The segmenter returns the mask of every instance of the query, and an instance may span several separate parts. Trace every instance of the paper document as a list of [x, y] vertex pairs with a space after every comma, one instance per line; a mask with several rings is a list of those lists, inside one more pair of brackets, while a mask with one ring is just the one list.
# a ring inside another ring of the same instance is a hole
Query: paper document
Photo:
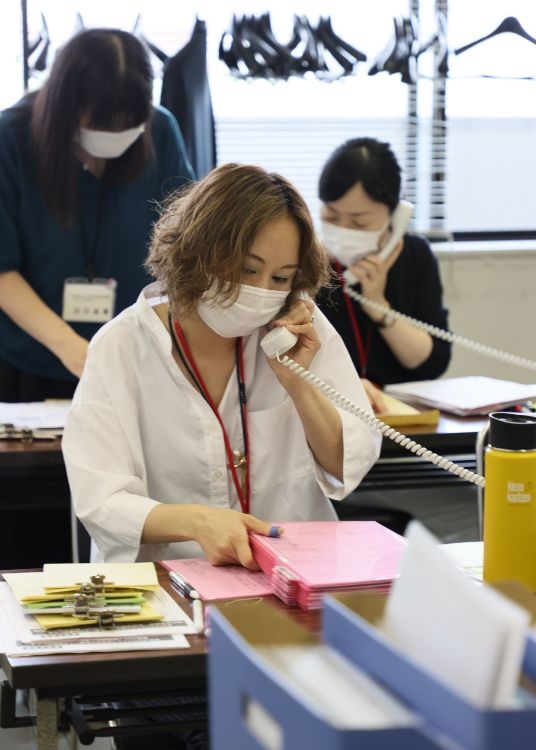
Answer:
[[475, 586], [441, 549], [437, 541], [420, 523], [412, 521], [406, 534], [408, 544], [400, 566], [400, 576], [394, 583], [387, 601], [382, 630], [400, 649], [404, 654], [475, 705], [484, 708], [510, 708], [514, 706], [530, 619], [529, 613], [488, 586]]
[[273, 593], [270, 581], [262, 571], [251, 571], [239, 565], [215, 566], [203, 558], [160, 561], [168, 570], [178, 572], [200, 595], [203, 600], [235, 599], [269, 595]]
[[536, 398], [536, 384], [526, 384], [481, 376], [466, 376], [462, 377], [402, 383], [386, 386], [386, 391], [398, 398], [410, 401], [443, 411], [463, 416], [485, 414]]
[[66, 418], [71, 405], [71, 401], [53, 401], [31, 402], [24, 402], [12, 403], [0, 402], [0, 424], [10, 424], [18, 428], [62, 430], [65, 425]]
[[8, 583], [0, 582], [0, 609], [2, 613], [0, 620], [0, 651], [11, 656], [25, 656], [65, 653], [186, 648], [190, 645], [184, 636], [197, 632], [191, 619], [174, 600], [162, 589], [146, 594], [149, 605], [158, 612], [160, 618], [157, 622], [142, 624], [131, 623], [117, 626], [112, 630], [101, 630], [94, 626], [89, 627], [54, 630], [47, 630], [39, 625], [36, 619], [24, 614]]
[[448, 543], [441, 545], [441, 549], [456, 565], [462, 569], [473, 579], [481, 582], [483, 578], [483, 541], [470, 542]]
[[387, 424], [394, 427], [410, 425], [437, 425], [440, 417], [440, 412], [436, 409], [421, 411], [383, 391], [382, 396], [385, 406], [385, 410], [375, 415], [382, 421]]
[[159, 585], [156, 569], [153, 562], [145, 563], [83, 563], [47, 564], [43, 565], [44, 585], [46, 591], [64, 590], [76, 588], [82, 583], [89, 581], [92, 575], [105, 575], [105, 584], [109, 584], [116, 588], [132, 588], [146, 590], [157, 589]]

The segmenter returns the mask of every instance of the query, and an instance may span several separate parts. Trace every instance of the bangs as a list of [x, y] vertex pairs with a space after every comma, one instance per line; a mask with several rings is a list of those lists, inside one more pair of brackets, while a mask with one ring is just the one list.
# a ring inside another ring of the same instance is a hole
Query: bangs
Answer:
[[147, 88], [136, 85], [127, 85], [118, 91], [115, 87], [110, 87], [106, 90], [101, 90], [98, 94], [91, 97], [91, 106], [89, 110], [91, 128], [104, 130], [114, 128], [118, 126], [124, 129], [135, 127], [149, 120], [151, 112], [151, 98], [147, 92]]

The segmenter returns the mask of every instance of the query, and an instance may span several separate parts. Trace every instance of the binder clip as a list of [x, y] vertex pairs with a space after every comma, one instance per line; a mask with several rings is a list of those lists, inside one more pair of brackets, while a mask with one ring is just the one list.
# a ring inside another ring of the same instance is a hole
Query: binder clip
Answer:
[[104, 574], [95, 574], [90, 577], [90, 582], [77, 582], [79, 589], [78, 593], [87, 596], [92, 596], [95, 598], [103, 598], [107, 588], [112, 588], [114, 584], [112, 581], [105, 581], [105, 577]]
[[105, 591], [106, 585], [110, 586], [114, 583], [109, 581], [105, 583], [105, 574], [95, 574], [90, 577], [91, 584], [94, 586], [96, 593], [104, 593]]
[[90, 607], [93, 603], [94, 599], [83, 594], [79, 594], [74, 597], [73, 603], [73, 610], [72, 614], [76, 617], [80, 617], [84, 618], [89, 616], [89, 611]]
[[78, 618], [95, 620], [99, 629], [114, 629], [116, 625], [116, 618], [122, 616], [122, 614], [111, 610], [102, 609], [99, 604], [98, 600], [96, 601], [94, 595], [93, 597], [82, 594], [77, 594], [74, 599], [71, 615]]
[[116, 621], [117, 613], [113, 612], [100, 611], [97, 617], [97, 625], [99, 629], [104, 630], [110, 630], [116, 628]]

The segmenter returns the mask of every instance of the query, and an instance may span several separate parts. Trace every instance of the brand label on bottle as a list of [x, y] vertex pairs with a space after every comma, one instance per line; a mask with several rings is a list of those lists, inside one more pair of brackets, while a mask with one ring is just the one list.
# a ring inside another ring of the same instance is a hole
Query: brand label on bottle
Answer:
[[532, 499], [532, 482], [524, 483], [508, 481], [507, 484], [507, 500], [509, 503], [522, 504], [531, 503]]

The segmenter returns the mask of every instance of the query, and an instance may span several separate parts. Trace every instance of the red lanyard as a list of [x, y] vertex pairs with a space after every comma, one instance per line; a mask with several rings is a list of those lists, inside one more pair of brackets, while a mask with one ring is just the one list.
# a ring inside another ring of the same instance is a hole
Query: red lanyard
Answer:
[[352, 299], [345, 293], [345, 280], [343, 274], [342, 267], [337, 261], [335, 265], [339, 278], [341, 284], [343, 296], [352, 330], [355, 344], [358, 353], [359, 361], [359, 373], [360, 377], [366, 377], [371, 345], [371, 328], [367, 332], [366, 342], [364, 342], [359, 327]]
[[[211, 408], [221, 427], [227, 458], [227, 466], [230, 470], [243, 513], [249, 513], [250, 505], [250, 475], [249, 442], [247, 415], [247, 402], [244, 377], [243, 347], [241, 337], [236, 340], [235, 356], [239, 398], [244, 447], [244, 452], [236, 463], [237, 457], [231, 447], [228, 435], [218, 410], [207, 389], [187, 342], [180, 324], [174, 320], [172, 330], [180, 343], [179, 353], [182, 357], [181, 347], [187, 362], [189, 371], [201, 393]], [[244, 487], [240, 481], [237, 470], [240, 466], [244, 472]]]

